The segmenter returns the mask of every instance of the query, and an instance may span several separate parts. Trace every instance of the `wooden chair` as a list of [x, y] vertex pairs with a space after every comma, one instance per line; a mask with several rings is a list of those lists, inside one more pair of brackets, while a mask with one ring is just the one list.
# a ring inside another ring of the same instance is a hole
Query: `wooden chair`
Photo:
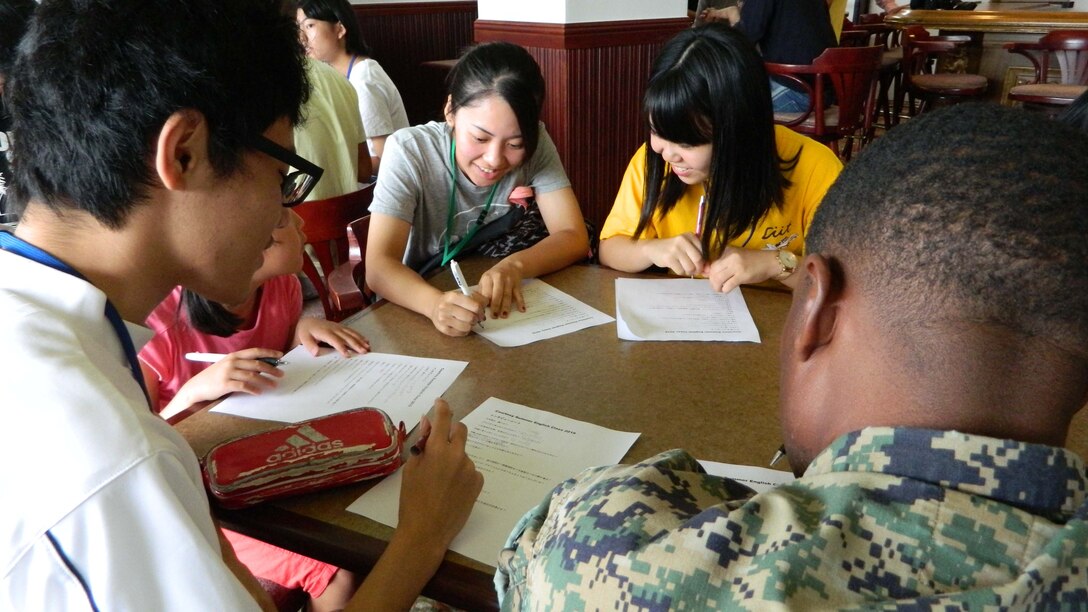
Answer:
[[970, 41], [967, 36], [931, 36], [923, 26], [911, 26], [904, 31], [902, 39], [903, 47], [903, 87], [896, 101], [895, 115], [901, 114], [904, 95], [909, 96], [907, 109], [910, 116], [925, 112], [934, 106], [952, 104], [978, 98], [986, 93], [988, 85], [986, 78], [977, 74], [937, 72], [937, 59], [954, 51]]
[[342, 310], [330, 300], [329, 277], [338, 265], [348, 261], [348, 241], [345, 229], [351, 222], [366, 215], [373, 196], [374, 183], [357, 191], [328, 199], [306, 202], [293, 209], [304, 221], [303, 230], [307, 237], [307, 244], [312, 250], [312, 256], [304, 257], [303, 272], [314, 286], [322, 303], [326, 318], [333, 321], [340, 321], [357, 310]]
[[[882, 49], [876, 46], [828, 48], [809, 65], [766, 63], [768, 73], [794, 81], [804, 87], [809, 95], [809, 108], [803, 113], [775, 113], [775, 122], [829, 145], [846, 161], [851, 157], [854, 140], [860, 139], [859, 148], [871, 138], [873, 108], [875, 103], [876, 83], [880, 67]], [[839, 140], [847, 138], [847, 144], [840, 154]], [[828, 96], [832, 92], [836, 104], [828, 105]], [[801, 77], [808, 76], [811, 81]]]
[[901, 45], [901, 31], [884, 22], [884, 14], [860, 14], [858, 24], [852, 24], [852, 28], [868, 32], [870, 36], [869, 44], [884, 47], [882, 59], [874, 121], [878, 117], [883, 117], [883, 128], [888, 129], [899, 123], [899, 116], [892, 113], [895, 99], [902, 87], [902, 69], [903, 49]]
[[[1041, 37], [1036, 43], [1007, 43], [1003, 46], [1011, 53], [1024, 56], [1030, 61], [1034, 69], [1034, 77], [1030, 83], [1013, 86], [1009, 91], [1008, 100], [1022, 103], [1025, 109], [1040, 110], [1054, 115], [1088, 89], [1088, 32], [1072, 30], [1054, 30]], [[1056, 65], [1060, 72], [1057, 82], [1053, 82], [1049, 71]]]
[[330, 301], [334, 308], [342, 312], [355, 312], [372, 304], [375, 296], [365, 282], [365, 257], [370, 215], [367, 215], [351, 222], [347, 227], [348, 260], [336, 267], [329, 276], [328, 284]]

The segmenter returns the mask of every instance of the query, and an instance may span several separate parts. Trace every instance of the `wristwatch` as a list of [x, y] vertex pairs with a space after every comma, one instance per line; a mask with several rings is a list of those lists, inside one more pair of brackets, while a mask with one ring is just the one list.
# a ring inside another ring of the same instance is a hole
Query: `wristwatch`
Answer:
[[778, 249], [777, 254], [778, 262], [781, 268], [781, 272], [773, 278], [778, 281], [781, 281], [793, 274], [797, 266], [797, 256], [790, 251], [783, 249]]

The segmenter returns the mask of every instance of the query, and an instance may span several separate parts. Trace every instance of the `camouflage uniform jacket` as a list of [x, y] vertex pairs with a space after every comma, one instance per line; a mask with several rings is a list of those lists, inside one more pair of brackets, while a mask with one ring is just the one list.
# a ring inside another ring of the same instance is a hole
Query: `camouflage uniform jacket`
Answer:
[[1088, 609], [1088, 507], [1083, 459], [1065, 449], [949, 432], [901, 428], [869, 428], [840, 437], [815, 458], [802, 478], [758, 496], [733, 481], [705, 475], [691, 456], [682, 451], [669, 451], [638, 465], [594, 468], [562, 484], [519, 522], [500, 556], [496, 582], [503, 609], [582, 610], [807, 609]]

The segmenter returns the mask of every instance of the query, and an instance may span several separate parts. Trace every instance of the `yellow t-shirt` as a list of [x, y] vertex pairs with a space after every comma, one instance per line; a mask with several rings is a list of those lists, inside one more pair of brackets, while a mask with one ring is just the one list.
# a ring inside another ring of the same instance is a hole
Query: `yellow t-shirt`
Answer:
[[[729, 242], [729, 246], [759, 250], [786, 248], [800, 257], [804, 252], [804, 239], [816, 210], [823, 197], [842, 169], [842, 163], [832, 151], [824, 145], [781, 126], [775, 126], [776, 144], [780, 158], [790, 159], [802, 148], [795, 167], [785, 175], [793, 183], [784, 191], [784, 200], [781, 207], [773, 207], [760, 221], [752, 232], [746, 233]], [[602, 241], [613, 236], [633, 236], [638, 223], [643, 200], [645, 177], [645, 144], [634, 155], [629, 163], [612, 209], [603, 226], [600, 237]], [[639, 239], [668, 238], [695, 231], [699, 201], [704, 192], [702, 185], [692, 185], [687, 187], [674, 208], [664, 217], [655, 215]]]

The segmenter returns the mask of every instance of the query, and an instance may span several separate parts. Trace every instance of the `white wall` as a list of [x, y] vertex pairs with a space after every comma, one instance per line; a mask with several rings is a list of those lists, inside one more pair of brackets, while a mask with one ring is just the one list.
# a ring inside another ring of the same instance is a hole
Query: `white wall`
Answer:
[[[477, 0], [479, 18], [484, 20], [544, 23], [569, 23], [674, 18], [686, 16], [687, 5], [686, 0]], [[421, 0], [349, 0], [353, 4], [392, 4], [416, 2]], [[426, 0], [430, 2], [451, 2], [459, 0]]]
[[479, 18], [483, 20], [532, 22], [541, 23], [572, 23], [673, 18], [686, 17], [687, 0], [478, 0]]

